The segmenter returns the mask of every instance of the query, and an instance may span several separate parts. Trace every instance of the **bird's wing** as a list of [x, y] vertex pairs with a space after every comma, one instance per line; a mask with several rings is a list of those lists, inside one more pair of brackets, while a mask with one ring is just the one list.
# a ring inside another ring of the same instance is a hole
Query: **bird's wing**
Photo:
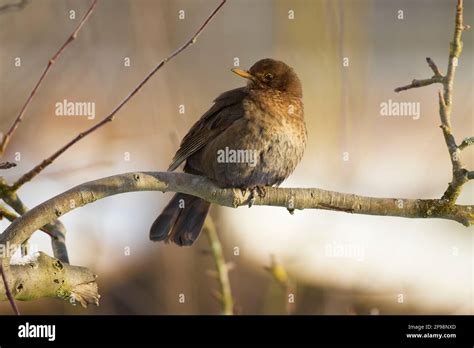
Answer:
[[245, 87], [241, 87], [223, 93], [214, 100], [214, 105], [196, 122], [183, 139], [178, 150], [175, 155], [167, 171], [173, 171], [184, 161], [190, 156], [199, 150], [218, 134], [227, 128], [236, 120], [244, 116], [242, 101], [247, 95], [247, 91]]

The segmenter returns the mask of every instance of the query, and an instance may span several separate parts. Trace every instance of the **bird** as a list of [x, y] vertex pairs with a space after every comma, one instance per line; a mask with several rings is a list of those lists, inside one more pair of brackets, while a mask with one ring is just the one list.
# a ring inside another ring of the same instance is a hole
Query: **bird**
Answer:
[[[247, 85], [233, 89], [219, 95], [212, 106], [191, 128], [182, 141], [179, 148], [169, 166], [168, 171], [174, 171], [185, 162], [183, 172], [206, 177], [221, 188], [238, 188], [265, 195], [264, 186], [278, 186], [292, 173], [303, 156], [307, 140], [307, 131], [304, 118], [303, 95], [301, 82], [293, 68], [281, 61], [269, 58], [258, 60], [249, 70], [233, 68], [232, 72], [247, 80]], [[210, 207], [210, 203], [198, 197], [177, 192], [152, 225], [150, 231], [150, 240], [172, 242], [180, 246], [190, 246], [198, 239]]]

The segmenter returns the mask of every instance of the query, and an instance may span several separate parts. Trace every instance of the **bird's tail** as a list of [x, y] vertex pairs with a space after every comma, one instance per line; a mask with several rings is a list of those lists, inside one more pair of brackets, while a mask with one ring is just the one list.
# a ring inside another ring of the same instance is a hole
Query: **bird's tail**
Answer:
[[188, 246], [192, 245], [199, 235], [210, 207], [210, 203], [197, 197], [181, 193], [177, 193], [154, 222], [150, 230], [150, 239], [153, 241], [172, 241], [180, 246]]

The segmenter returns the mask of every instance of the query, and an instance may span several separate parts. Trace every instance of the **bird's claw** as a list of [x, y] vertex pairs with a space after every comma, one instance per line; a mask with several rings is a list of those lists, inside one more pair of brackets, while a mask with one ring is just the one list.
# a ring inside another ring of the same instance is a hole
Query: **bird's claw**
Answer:
[[[250, 192], [249, 200], [248, 204], [249, 208], [251, 208], [255, 202], [257, 196], [261, 198], [264, 198], [266, 194], [266, 190], [264, 186], [254, 186], [256, 187], [249, 188]], [[247, 189], [243, 189], [242, 191], [244, 195], [247, 193]]]
[[264, 198], [266, 195], [266, 190], [265, 186], [256, 186], [255, 188], [257, 192], [259, 197], [262, 198]]

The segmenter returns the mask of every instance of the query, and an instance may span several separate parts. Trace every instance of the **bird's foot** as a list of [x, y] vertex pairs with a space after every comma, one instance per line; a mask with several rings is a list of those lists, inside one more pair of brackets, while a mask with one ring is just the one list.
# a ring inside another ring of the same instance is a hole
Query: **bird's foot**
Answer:
[[251, 208], [255, 202], [256, 196], [261, 197], [259, 198], [264, 198], [266, 194], [266, 190], [264, 186], [257, 186], [250, 188], [246, 189], [243, 192], [244, 196], [247, 192], [247, 190], [250, 190], [249, 202], [248, 204], [249, 208]]

